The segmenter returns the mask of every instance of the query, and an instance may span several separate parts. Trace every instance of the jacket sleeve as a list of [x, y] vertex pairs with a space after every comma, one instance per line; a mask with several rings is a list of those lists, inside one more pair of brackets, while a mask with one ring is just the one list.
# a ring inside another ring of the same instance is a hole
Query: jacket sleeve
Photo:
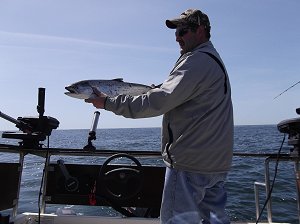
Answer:
[[180, 105], [205, 91], [207, 71], [203, 71], [209, 68], [206, 66], [198, 66], [201, 61], [199, 57], [190, 57], [188, 56], [177, 62], [174, 68], [168, 77], [168, 79], [164, 81], [160, 88], [156, 88], [143, 95], [135, 96], [122, 95], [112, 98], [108, 98], [105, 105], [105, 109], [119, 115], [129, 118], [142, 118], [158, 116], [163, 114]]

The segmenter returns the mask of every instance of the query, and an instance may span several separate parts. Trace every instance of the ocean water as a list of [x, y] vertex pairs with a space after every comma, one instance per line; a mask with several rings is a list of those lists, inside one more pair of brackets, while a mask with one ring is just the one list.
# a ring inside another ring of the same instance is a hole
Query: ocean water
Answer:
[[[228, 193], [228, 201], [226, 210], [232, 221], [255, 221], [254, 181], [264, 182], [264, 165], [265, 157], [234, 156], [232, 168], [228, 176], [228, 180], [226, 186]], [[160, 151], [160, 128], [132, 128], [128, 129], [97, 129], [97, 138], [92, 144], [98, 149], [129, 150], [139, 150]], [[272, 195], [273, 222], [281, 222], [298, 223], [297, 200], [296, 188], [293, 162], [286, 162], [280, 161]], [[234, 137], [234, 151], [237, 152], [261, 154], [268, 153], [277, 153], [281, 145], [283, 134], [278, 131], [276, 125], [260, 125], [256, 126], [236, 126]], [[33, 211], [38, 212], [38, 194], [41, 182], [42, 171], [44, 166], [44, 158], [27, 154], [25, 158], [21, 187], [19, 208], [18, 212]], [[50, 138], [50, 147], [73, 148], [82, 149], [87, 143], [88, 134], [89, 130], [54, 130]], [[77, 214], [114, 216], [119, 214], [108, 208], [80, 206], [70, 206]], [[64, 158], [66, 163], [70, 161], [82, 163], [99, 163], [100, 161], [93, 157], [74, 157], [70, 158]], [[0, 153], [0, 162], [7, 162], [18, 161], [18, 156], [6, 153]], [[260, 204], [262, 208], [266, 196], [264, 188], [260, 188]], [[63, 205], [57, 206], [48, 205], [45, 212], [54, 212]], [[0, 138], [0, 143], [7, 143], [14, 144], [18, 141]], [[281, 153], [289, 153], [290, 147], [285, 143]], [[270, 165], [271, 179], [273, 178], [274, 172], [275, 162]], [[152, 163], [163, 164], [161, 159], [149, 161]], [[261, 219], [266, 221], [266, 208]], [[4, 212], [10, 212], [10, 210]]]

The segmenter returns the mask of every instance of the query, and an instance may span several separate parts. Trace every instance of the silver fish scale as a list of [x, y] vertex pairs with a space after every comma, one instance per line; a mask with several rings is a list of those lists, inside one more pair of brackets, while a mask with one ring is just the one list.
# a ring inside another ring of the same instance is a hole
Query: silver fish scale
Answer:
[[111, 83], [107, 85], [101, 85], [97, 87], [98, 90], [112, 97], [114, 97], [122, 94], [134, 96], [146, 93], [147, 91], [151, 89], [150, 87], [148, 90], [148, 88], [137, 86], [132, 85], [128, 84], [129, 85], [117, 83], [115, 85]]

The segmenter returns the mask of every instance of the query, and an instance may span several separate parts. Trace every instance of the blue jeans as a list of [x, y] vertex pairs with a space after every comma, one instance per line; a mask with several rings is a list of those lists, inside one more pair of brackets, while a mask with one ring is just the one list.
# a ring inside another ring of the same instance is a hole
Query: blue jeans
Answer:
[[228, 173], [208, 174], [203, 174], [195, 173], [168, 168], [166, 168], [165, 183], [163, 194], [161, 209], [161, 224], [197, 224], [201, 223], [206, 224], [210, 223], [215, 224], [227, 224], [231, 222], [225, 212], [225, 208], [227, 196], [224, 186], [224, 182]]

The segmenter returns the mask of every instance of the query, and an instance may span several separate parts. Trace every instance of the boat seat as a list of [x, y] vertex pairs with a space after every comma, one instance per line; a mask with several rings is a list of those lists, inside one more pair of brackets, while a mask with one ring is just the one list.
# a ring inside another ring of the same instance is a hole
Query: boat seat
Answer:
[[[95, 205], [99, 206], [122, 207], [149, 208], [154, 209], [159, 211], [160, 207], [164, 182], [165, 168], [166, 167], [142, 165], [142, 173], [143, 173], [140, 186], [134, 178], [128, 182], [119, 184], [113, 180], [106, 181], [106, 183], [98, 176], [102, 165], [72, 164], [64, 164], [68, 172], [69, 180], [67, 181], [66, 176], [59, 165], [55, 163], [50, 163], [47, 169], [46, 187], [45, 202], [47, 204], [89, 205], [93, 205], [93, 201], [91, 197], [95, 196], [97, 201]], [[137, 166], [112, 164], [106, 167], [107, 169], [117, 171], [117, 175], [122, 176], [122, 172], [118, 173], [118, 171], [124, 169], [131, 172], [131, 170], [136, 168]], [[126, 190], [130, 191], [128, 197], [118, 198], [118, 195], [110, 194], [109, 192], [127, 191]], [[134, 188], [138, 188], [139, 189], [135, 192]], [[94, 188], [94, 194], [92, 194]]]
[[16, 205], [18, 196], [19, 185], [20, 179], [20, 172], [21, 168], [19, 163], [0, 163], [0, 178], [1, 182], [0, 187], [0, 211], [12, 208]]

